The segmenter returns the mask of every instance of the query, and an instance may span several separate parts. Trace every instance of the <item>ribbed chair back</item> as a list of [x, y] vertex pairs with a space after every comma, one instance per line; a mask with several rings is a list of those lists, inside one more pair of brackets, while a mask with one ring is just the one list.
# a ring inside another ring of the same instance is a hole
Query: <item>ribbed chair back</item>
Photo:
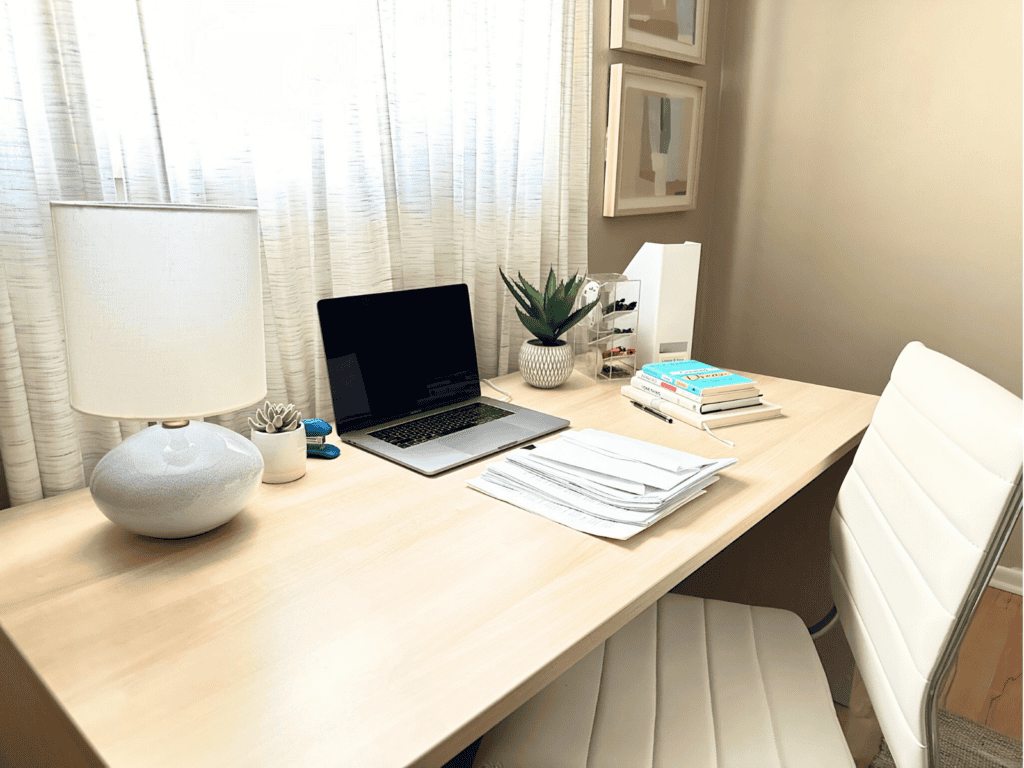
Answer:
[[831, 586], [844, 630], [889, 747], [899, 768], [933, 768], [936, 758], [936, 703], [940, 687], [1021, 507], [1022, 435], [1022, 401], [984, 376], [914, 341], [901, 352], [850, 470], [840, 490], [831, 521], [832, 557]]

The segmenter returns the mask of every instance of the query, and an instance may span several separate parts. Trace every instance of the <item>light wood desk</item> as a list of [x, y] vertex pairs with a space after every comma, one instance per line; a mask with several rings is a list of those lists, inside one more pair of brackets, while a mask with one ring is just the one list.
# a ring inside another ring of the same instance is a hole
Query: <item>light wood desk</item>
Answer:
[[90, 749], [110, 766], [439, 766], [586, 654], [858, 443], [878, 399], [872, 396], [758, 376], [767, 399], [782, 404], [786, 417], [722, 429], [733, 449], [684, 424], [668, 425], [633, 408], [618, 392], [619, 383], [595, 385], [577, 374], [559, 390], [535, 390], [514, 374], [501, 380], [519, 402], [571, 419], [574, 428], [599, 428], [710, 456], [740, 458], [706, 494], [627, 542], [611, 542], [570, 530], [466, 488], [465, 481], [483, 471], [481, 462], [432, 480], [345, 445], [336, 461], [309, 460], [307, 477], [287, 485], [263, 485], [255, 501], [232, 522], [195, 540], [163, 541], [134, 536], [111, 524], [96, 510], [86, 490], [0, 512], [0, 627], [0, 681], [5, 681], [0, 716], [0, 746], [13, 750], [11, 727], [46, 735], [40, 741], [69, 755], [78, 742], [86, 765]]

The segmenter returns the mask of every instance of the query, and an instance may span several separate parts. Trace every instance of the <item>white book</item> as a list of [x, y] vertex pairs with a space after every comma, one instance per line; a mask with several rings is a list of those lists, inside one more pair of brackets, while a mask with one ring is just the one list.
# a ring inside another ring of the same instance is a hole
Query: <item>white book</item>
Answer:
[[677, 392], [673, 392], [637, 375], [631, 379], [630, 385], [637, 389], [657, 396], [667, 401], [672, 402], [696, 413], [709, 413], [762, 404], [760, 392], [752, 396], [714, 402], [702, 402]]
[[626, 385], [620, 390], [625, 397], [666, 415], [702, 430], [704, 426], [713, 428], [773, 418], [781, 416], [781, 406], [766, 401], [759, 405], [706, 414], [700, 414], [681, 407], [658, 396], [638, 389], [630, 385]]

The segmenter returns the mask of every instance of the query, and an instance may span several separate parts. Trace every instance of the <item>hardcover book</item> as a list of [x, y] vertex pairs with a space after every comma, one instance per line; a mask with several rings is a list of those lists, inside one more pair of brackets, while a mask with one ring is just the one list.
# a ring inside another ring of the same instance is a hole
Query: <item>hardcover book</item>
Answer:
[[665, 392], [671, 393], [692, 403], [701, 404], [726, 402], [742, 398], [760, 397], [762, 393], [755, 385], [744, 389], [723, 392], [698, 395], [642, 371], [638, 370], [634, 378], [638, 379], [658, 387]]
[[696, 394], [650, 374], [646, 374], [642, 371], [637, 371], [636, 378], [660, 388], [697, 404], [708, 402], [724, 402], [742, 397], [761, 397], [761, 390], [754, 386], [743, 389], [734, 389], [727, 392], [713, 392], [709, 394]]
[[[668, 387], [672, 385], [661, 386], [666, 382], [658, 382], [642, 377], [639, 373], [631, 379], [630, 383], [634, 388], [654, 395], [665, 400], [698, 413], [708, 413], [761, 404], [761, 393], [755, 390], [753, 394], [740, 397], [731, 397], [720, 402], [709, 402], [674, 391]], [[737, 390], [729, 395], [744, 395], [748, 390]]]
[[678, 360], [644, 365], [642, 371], [676, 387], [700, 396], [724, 393], [754, 387], [756, 382], [745, 377], [695, 360]]
[[663, 414], [700, 429], [704, 427], [719, 427], [773, 418], [781, 416], [781, 406], [766, 401], [759, 405], [706, 414], [695, 413], [626, 384], [621, 389], [622, 395], [628, 399], [646, 406]]

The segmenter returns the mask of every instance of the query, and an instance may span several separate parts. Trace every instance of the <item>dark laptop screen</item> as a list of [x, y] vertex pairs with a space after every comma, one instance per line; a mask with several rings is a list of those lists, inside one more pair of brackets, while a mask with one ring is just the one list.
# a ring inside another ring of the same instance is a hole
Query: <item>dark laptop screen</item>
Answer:
[[468, 289], [465, 284], [319, 300], [317, 304], [338, 433], [344, 433], [481, 395]]

